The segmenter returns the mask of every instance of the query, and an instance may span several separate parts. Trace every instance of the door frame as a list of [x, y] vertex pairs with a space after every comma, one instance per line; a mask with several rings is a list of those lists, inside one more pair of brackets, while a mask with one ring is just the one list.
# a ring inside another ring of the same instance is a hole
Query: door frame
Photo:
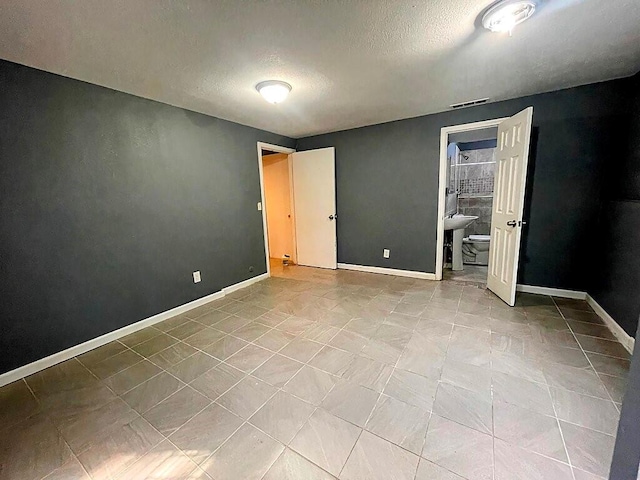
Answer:
[[437, 221], [435, 280], [442, 280], [443, 276], [444, 244], [444, 218], [446, 197], [447, 163], [447, 154], [448, 138], [450, 134], [459, 133], [483, 129], [487, 128], [496, 127], [502, 122], [511, 117], [503, 117], [494, 119], [444, 127], [441, 128], [440, 143], [440, 158], [439, 181], [438, 198]]
[[[296, 152], [295, 148], [291, 148], [262, 142], [257, 142], [257, 147], [259, 174], [261, 199], [260, 203], [261, 207], [264, 241], [267, 275], [271, 276], [268, 234], [267, 216], [265, 199], [264, 176], [262, 149], [264, 149], [289, 155], [288, 160], [288, 164], [290, 177], [289, 187], [291, 192], [292, 188], [291, 173], [292, 164], [290, 154]], [[294, 239], [293, 247], [296, 248], [295, 239], [295, 224], [292, 224], [294, 229], [293, 232]], [[293, 202], [293, 197], [291, 197], [291, 202]]]

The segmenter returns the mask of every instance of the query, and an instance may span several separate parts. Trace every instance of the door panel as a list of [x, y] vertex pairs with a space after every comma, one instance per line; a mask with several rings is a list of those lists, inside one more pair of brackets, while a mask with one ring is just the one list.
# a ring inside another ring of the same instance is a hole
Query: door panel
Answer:
[[498, 128], [498, 142], [496, 154], [497, 163], [492, 218], [492, 230], [489, 259], [489, 270], [487, 287], [512, 307], [515, 303], [515, 299], [524, 205], [524, 200], [532, 121], [533, 107], [530, 107], [501, 123]]
[[315, 150], [292, 153], [292, 163], [297, 255], [297, 263], [300, 265], [336, 269], [337, 263], [335, 174], [335, 151], [333, 147]]

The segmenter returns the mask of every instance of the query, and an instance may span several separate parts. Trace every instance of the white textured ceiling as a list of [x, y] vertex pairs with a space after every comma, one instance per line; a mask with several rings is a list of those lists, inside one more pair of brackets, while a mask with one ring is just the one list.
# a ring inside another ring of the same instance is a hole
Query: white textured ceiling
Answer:
[[[487, 0], [307, 0], [223, 0], [1, 0], [0, 5], [0, 58], [294, 137], [349, 128], [446, 110], [449, 104], [487, 96], [495, 101], [631, 75], [640, 70], [640, 10], [638, 0], [545, 0], [534, 17], [515, 29], [513, 37], [491, 33], [479, 27], [478, 16], [491, 2]], [[253, 87], [265, 79], [282, 79], [294, 85], [289, 99], [278, 107], [265, 103]]]

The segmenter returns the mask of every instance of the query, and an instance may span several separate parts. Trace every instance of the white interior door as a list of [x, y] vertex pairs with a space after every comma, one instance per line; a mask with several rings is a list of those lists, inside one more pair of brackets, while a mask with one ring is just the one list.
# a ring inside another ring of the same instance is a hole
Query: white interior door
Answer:
[[496, 154], [496, 168], [491, 228], [491, 235], [487, 287], [512, 307], [515, 301], [519, 256], [523, 218], [524, 201], [533, 111], [533, 107], [529, 107], [498, 125], [498, 134]]
[[292, 153], [292, 163], [297, 259], [298, 265], [337, 269], [336, 218], [335, 161], [335, 151], [333, 147], [321, 149]]

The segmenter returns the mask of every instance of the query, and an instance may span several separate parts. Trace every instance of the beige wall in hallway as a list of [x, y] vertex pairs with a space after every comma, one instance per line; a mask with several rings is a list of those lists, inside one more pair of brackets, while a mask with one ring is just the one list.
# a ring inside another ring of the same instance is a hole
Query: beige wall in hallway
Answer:
[[291, 210], [290, 181], [288, 159], [287, 154], [271, 154], [263, 157], [263, 169], [266, 207], [268, 236], [270, 257], [281, 259], [285, 253], [291, 255], [291, 260], [295, 263], [295, 254], [293, 246], [293, 214]]

